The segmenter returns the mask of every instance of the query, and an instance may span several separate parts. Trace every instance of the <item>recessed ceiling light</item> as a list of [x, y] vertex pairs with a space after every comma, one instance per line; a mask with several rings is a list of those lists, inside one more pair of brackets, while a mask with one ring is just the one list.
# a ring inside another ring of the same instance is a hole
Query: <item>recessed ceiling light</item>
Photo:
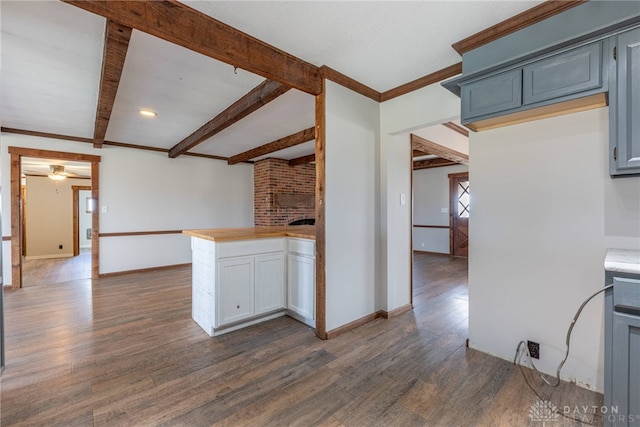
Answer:
[[153, 111], [149, 110], [142, 109], [138, 112], [142, 115], [148, 117], [156, 117], [157, 115], [157, 113]]

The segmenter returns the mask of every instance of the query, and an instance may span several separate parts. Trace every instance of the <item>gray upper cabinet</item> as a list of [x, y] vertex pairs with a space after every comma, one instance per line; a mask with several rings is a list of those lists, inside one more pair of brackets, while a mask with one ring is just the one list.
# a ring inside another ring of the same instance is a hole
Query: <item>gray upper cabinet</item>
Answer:
[[572, 95], [595, 89], [601, 88], [603, 84], [602, 74], [602, 42], [598, 42], [562, 53], [527, 65], [523, 67], [523, 103], [527, 105]]
[[463, 122], [470, 121], [474, 118], [504, 111], [520, 107], [522, 103], [522, 93], [521, 89], [522, 79], [522, 73], [521, 69], [514, 70], [489, 77], [463, 85], [461, 89], [462, 109], [462, 116]]
[[[474, 130], [493, 127], [502, 123], [517, 122], [536, 117], [536, 110], [541, 114], [558, 113], [562, 108], [551, 109], [548, 107], [568, 101], [583, 99], [593, 95], [602, 95], [595, 101], [602, 107], [605, 103], [604, 92], [608, 91], [608, 62], [603, 54], [609, 44], [609, 40], [600, 40], [592, 43], [550, 54], [538, 59], [525, 62], [501, 72], [477, 77], [460, 83], [461, 109], [462, 123]], [[579, 106], [574, 103], [568, 109], [574, 109]]]
[[611, 73], [611, 90], [609, 95], [610, 107], [610, 175], [617, 176], [640, 174], [640, 27], [617, 35], [615, 39], [616, 59], [613, 63]]

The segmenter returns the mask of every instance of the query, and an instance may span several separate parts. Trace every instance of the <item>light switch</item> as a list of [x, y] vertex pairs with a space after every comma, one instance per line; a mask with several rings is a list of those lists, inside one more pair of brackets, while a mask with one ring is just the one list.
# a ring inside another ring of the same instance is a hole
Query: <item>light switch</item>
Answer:
[[401, 194], [400, 197], [400, 205], [406, 205], [406, 196], [405, 194]]
[[101, 213], [108, 213], [108, 207], [106, 206], [101, 206]]

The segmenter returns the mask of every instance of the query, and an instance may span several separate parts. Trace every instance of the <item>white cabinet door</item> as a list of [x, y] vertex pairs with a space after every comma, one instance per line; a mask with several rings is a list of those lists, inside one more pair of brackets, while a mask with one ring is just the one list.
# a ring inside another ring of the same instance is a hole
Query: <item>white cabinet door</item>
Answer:
[[315, 319], [315, 260], [312, 258], [289, 254], [288, 261], [288, 309], [307, 319]]
[[255, 314], [257, 315], [280, 309], [285, 309], [285, 289], [286, 285], [285, 268], [285, 257], [283, 252], [278, 254], [261, 255], [255, 257]]
[[218, 263], [218, 273], [216, 303], [216, 327], [249, 318], [254, 315], [254, 257], [240, 257], [221, 260]]

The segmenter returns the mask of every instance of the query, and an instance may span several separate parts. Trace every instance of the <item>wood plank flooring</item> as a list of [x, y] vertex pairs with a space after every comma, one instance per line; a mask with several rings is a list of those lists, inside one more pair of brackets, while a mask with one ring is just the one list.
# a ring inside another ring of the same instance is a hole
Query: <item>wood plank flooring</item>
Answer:
[[23, 282], [23, 287], [40, 286], [45, 286], [81, 279], [86, 279], [91, 278], [91, 248], [81, 249], [79, 256], [74, 257], [30, 260], [23, 259], [23, 268], [22, 272]]
[[[414, 309], [391, 319], [378, 319], [330, 341], [318, 340], [308, 326], [286, 317], [214, 338], [208, 337], [191, 319], [191, 274], [188, 268], [111, 277], [92, 283], [88, 278], [45, 287], [35, 286], [5, 292], [6, 368], [0, 382], [0, 425], [69, 426], [213, 426], [543, 426], [542, 422], [530, 418], [530, 409], [539, 399], [527, 387], [518, 369], [508, 362], [464, 347], [467, 334], [467, 260], [417, 253], [414, 271]], [[555, 406], [601, 405], [602, 396], [564, 382], [558, 389], [546, 391]], [[582, 424], [561, 418], [546, 426]]]

